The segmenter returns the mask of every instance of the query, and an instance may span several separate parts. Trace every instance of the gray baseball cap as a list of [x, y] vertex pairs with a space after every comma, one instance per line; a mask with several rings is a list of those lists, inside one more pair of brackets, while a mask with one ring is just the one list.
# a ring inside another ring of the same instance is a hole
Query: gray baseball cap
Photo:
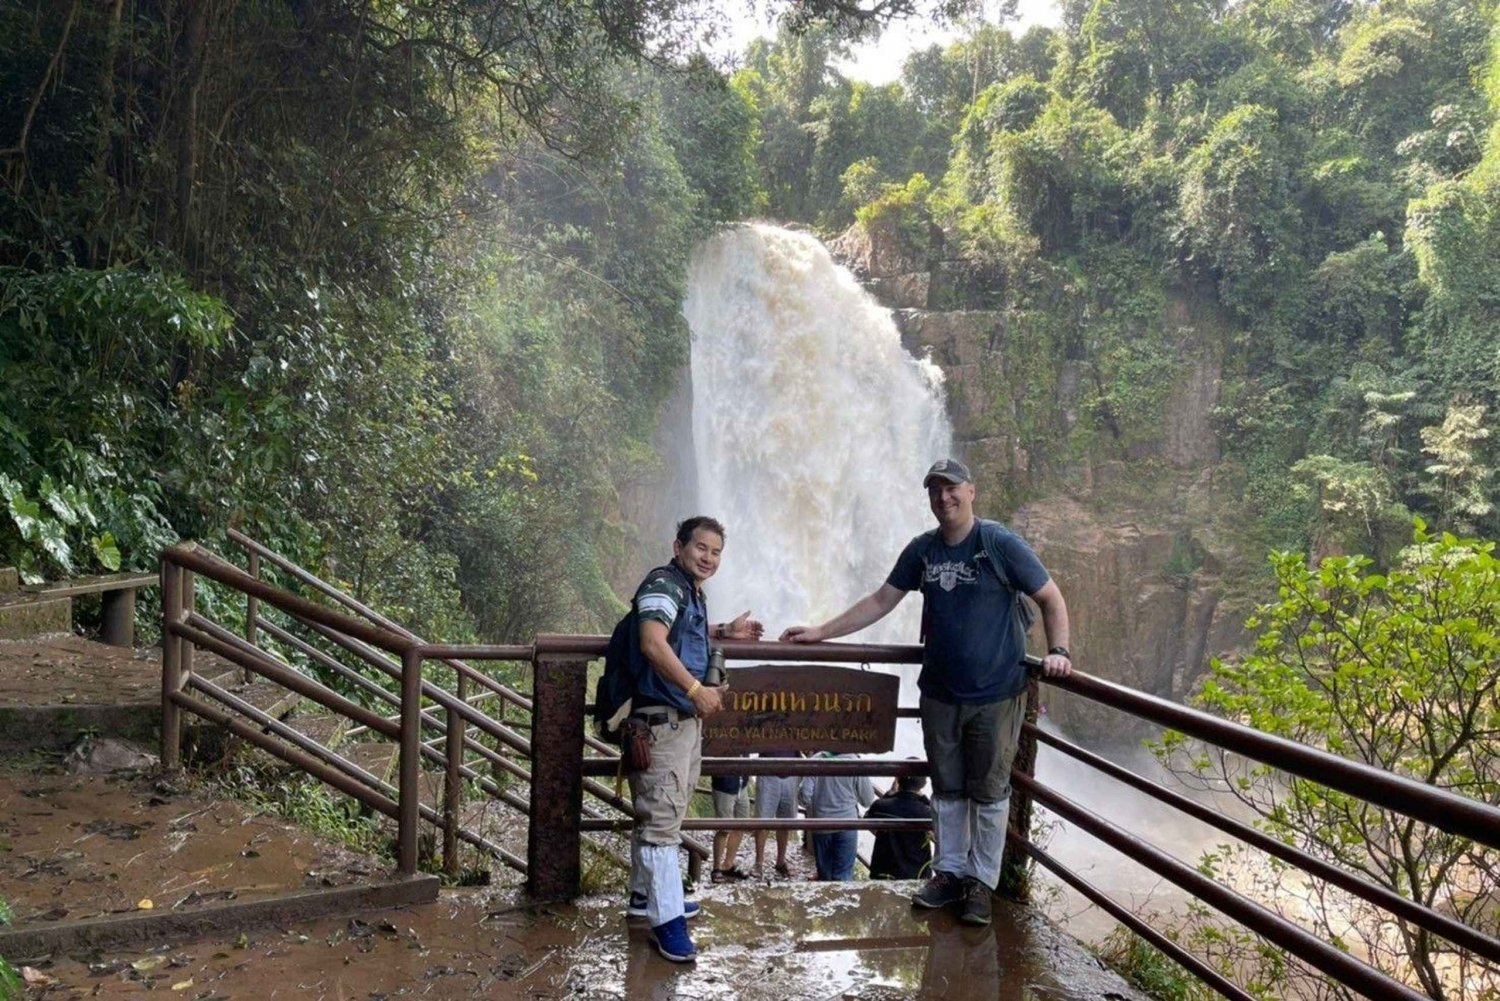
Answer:
[[934, 480], [939, 480], [952, 484], [972, 482], [972, 476], [967, 466], [959, 460], [952, 458], [945, 458], [937, 461], [929, 469], [923, 481], [924, 488], [930, 488]]

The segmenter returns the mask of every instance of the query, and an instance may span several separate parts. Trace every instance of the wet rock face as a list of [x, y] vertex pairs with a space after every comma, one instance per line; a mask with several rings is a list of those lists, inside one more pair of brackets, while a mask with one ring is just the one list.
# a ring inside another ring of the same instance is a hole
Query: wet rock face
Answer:
[[[1183, 701], [1206, 668], [1209, 657], [1237, 645], [1242, 639], [1241, 615], [1222, 606], [1219, 561], [1209, 552], [1198, 550], [1192, 536], [1145, 519], [1125, 520], [1092, 510], [1069, 498], [1049, 497], [1024, 506], [1012, 519], [1012, 525], [1040, 553], [1068, 601], [1075, 658], [1080, 669], [1173, 701]], [[1052, 690], [1046, 699], [1055, 722], [1086, 740], [1106, 734], [1122, 734], [1119, 714], [1091, 702]], [[1041, 648], [1044, 639], [1039, 627], [1031, 646]]]
[[[1192, 498], [1208, 493], [1202, 486], [1220, 455], [1210, 416], [1220, 397], [1222, 359], [1206, 338], [1184, 347], [1183, 373], [1172, 390], [1158, 437], [1137, 446], [1133, 460], [1153, 460], [1183, 482], [1178, 505], [1155, 509], [1102, 498], [1130, 475], [1119, 464], [1084, 458], [1062, 476], [1068, 492], [1052, 491], [1009, 513], [1004, 498], [1030, 492], [1025, 485], [1059, 478], [1018, 432], [1014, 352], [1026, 349], [1002, 312], [982, 310], [935, 311], [913, 306], [911, 274], [898, 271], [912, 264], [855, 228], [836, 241], [836, 248], [882, 303], [893, 310], [906, 348], [917, 356], [927, 355], [943, 369], [956, 443], [975, 471], [981, 513], [1007, 520], [1037, 549], [1068, 598], [1079, 668], [1175, 701], [1188, 696], [1210, 658], [1243, 643], [1243, 610], [1223, 608], [1220, 568], [1227, 560], [1202, 539], [1205, 511]], [[1081, 732], [1120, 733], [1119, 716], [1090, 702], [1053, 691], [1049, 699], [1056, 723]], [[1078, 423], [1086, 373], [1082, 362], [1064, 361], [1055, 366], [1055, 418], [1066, 435]], [[1185, 298], [1173, 298], [1166, 319], [1176, 330], [1191, 331], [1195, 319]], [[1045, 639], [1038, 628], [1033, 648]]]
[[926, 254], [918, 255], [902, 246], [894, 234], [881, 230], [868, 230], [863, 226], [854, 224], [827, 245], [835, 258], [862, 280], [891, 278], [895, 276], [928, 272]]

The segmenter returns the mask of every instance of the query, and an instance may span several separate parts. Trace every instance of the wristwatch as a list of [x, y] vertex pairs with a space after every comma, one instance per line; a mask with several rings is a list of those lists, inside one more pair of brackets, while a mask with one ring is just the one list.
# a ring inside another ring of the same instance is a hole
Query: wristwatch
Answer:
[[1048, 654], [1061, 656], [1071, 661], [1071, 654], [1067, 647], [1061, 646], [1055, 646], [1048, 649]]

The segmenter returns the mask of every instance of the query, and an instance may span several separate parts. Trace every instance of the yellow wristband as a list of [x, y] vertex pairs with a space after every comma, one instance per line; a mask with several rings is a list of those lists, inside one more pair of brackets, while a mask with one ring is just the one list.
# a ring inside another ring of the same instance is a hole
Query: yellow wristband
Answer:
[[686, 691], [686, 696], [690, 701], [698, 691], [703, 687], [700, 681], [694, 680], [691, 686]]

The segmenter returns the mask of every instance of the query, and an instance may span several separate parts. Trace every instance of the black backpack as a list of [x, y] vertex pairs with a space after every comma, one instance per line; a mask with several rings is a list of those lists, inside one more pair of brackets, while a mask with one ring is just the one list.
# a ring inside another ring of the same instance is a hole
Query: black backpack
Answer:
[[[693, 584], [675, 563], [653, 569], [645, 578], [632, 599], [631, 607], [614, 627], [606, 651], [603, 672], [596, 683], [592, 711], [596, 733], [601, 740], [619, 744], [621, 736], [620, 722], [630, 714], [630, 705], [646, 672], [651, 670], [640, 650], [637, 599], [646, 586], [670, 576], [690, 594]], [[668, 632], [668, 641], [675, 651], [681, 625], [685, 617], [679, 614]]]

